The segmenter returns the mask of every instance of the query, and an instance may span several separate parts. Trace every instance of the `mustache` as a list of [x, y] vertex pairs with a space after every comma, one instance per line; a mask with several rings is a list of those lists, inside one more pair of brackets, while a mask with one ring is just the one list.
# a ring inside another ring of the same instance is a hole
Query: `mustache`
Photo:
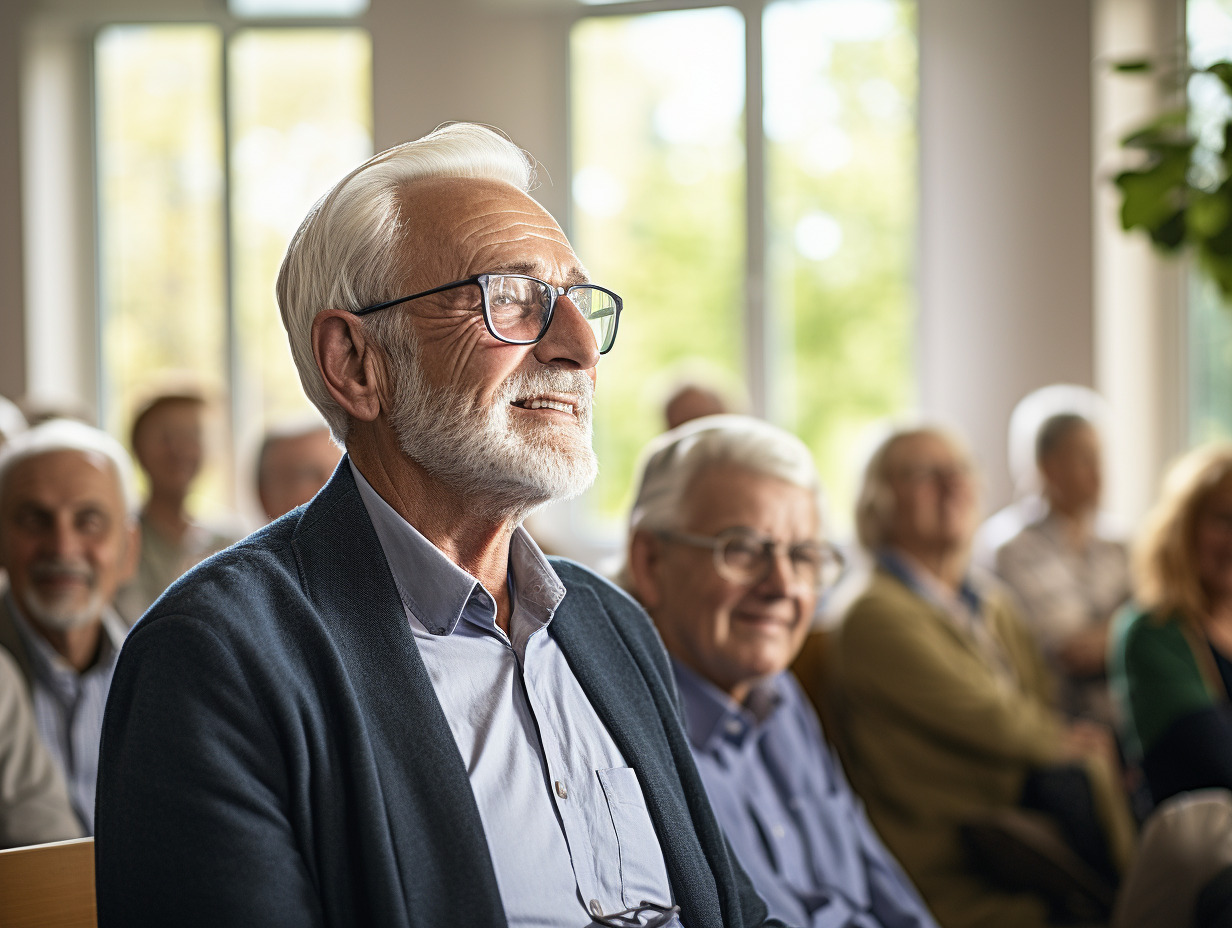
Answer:
[[38, 561], [30, 566], [30, 578], [36, 582], [62, 580], [80, 580], [92, 586], [96, 574], [87, 562], [80, 560], [55, 558]]
[[594, 383], [584, 372], [555, 369], [515, 371], [505, 382], [501, 391], [501, 401], [506, 402], [537, 394], [562, 393], [577, 395], [576, 410], [578, 414], [588, 414], [593, 404]]

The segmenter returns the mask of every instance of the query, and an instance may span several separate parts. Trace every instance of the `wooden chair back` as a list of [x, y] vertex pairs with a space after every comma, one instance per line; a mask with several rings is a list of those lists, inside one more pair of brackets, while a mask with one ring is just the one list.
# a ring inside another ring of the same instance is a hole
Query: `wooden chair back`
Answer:
[[0, 851], [0, 925], [4, 928], [97, 928], [95, 893], [94, 842], [92, 837]]

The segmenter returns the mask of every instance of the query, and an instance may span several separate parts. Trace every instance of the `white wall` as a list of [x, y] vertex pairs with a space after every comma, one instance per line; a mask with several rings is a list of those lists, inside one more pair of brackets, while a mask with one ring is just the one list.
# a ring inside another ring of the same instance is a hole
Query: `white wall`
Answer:
[[1184, 264], [1160, 258], [1140, 232], [1128, 237], [1120, 230], [1117, 193], [1107, 179], [1126, 162], [1117, 140], [1158, 112], [1164, 103], [1157, 81], [1113, 74], [1109, 62], [1143, 55], [1169, 62], [1182, 46], [1184, 0], [1097, 0], [1095, 7], [1095, 106], [1093, 129], [1097, 194], [1094, 202], [1096, 323], [1095, 367], [1097, 388], [1107, 398], [1114, 413], [1104, 436], [1110, 462], [1106, 503], [1125, 525], [1135, 525], [1156, 496], [1159, 480], [1167, 461], [1186, 446], [1188, 430], [1186, 389]]
[[497, 126], [541, 162], [540, 187], [534, 194], [564, 224], [567, 204], [567, 44], [571, 16], [548, 12], [507, 12], [469, 2], [436, 3], [372, 0], [368, 21], [373, 37], [375, 142], [377, 150], [422, 135], [448, 119], [472, 121]]
[[0, 8], [0, 395], [17, 396], [24, 392], [26, 382], [22, 239], [20, 97], [22, 50], [22, 22], [27, 0], [7, 0]]
[[1033, 388], [1060, 381], [1093, 386], [1091, 163], [1091, 13], [1089, 3], [1074, 0], [920, 0], [920, 149], [921, 153], [920, 300], [917, 358], [923, 412], [958, 427], [969, 437], [986, 477], [986, 505], [992, 510], [1009, 501], [1011, 488], [1006, 459], [1006, 431], [1010, 412], [1018, 400]]

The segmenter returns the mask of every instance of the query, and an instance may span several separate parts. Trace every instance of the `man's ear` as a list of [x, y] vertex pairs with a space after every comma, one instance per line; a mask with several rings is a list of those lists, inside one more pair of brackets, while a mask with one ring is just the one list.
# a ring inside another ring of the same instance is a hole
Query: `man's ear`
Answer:
[[634, 533], [630, 543], [628, 561], [628, 569], [635, 596], [648, 612], [658, 607], [662, 601], [662, 547], [660, 539], [651, 532], [639, 530]]
[[335, 401], [354, 419], [369, 422], [374, 421], [380, 413], [384, 369], [380, 352], [368, 336], [359, 317], [342, 310], [330, 309], [318, 313], [313, 321], [311, 336], [314, 357], [327, 389]]

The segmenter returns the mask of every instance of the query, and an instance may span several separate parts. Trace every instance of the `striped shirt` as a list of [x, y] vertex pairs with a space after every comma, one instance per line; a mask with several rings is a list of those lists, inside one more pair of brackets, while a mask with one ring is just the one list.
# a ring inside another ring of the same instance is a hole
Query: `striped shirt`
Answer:
[[102, 617], [103, 637], [95, 664], [82, 673], [71, 667], [31, 625], [9, 592], [5, 601], [26, 651], [32, 673], [32, 698], [37, 728], [54, 761], [64, 774], [73, 808], [87, 834], [93, 834], [94, 802], [103, 714], [116, 659], [126, 633], [126, 626], [114, 610], [107, 608]]

